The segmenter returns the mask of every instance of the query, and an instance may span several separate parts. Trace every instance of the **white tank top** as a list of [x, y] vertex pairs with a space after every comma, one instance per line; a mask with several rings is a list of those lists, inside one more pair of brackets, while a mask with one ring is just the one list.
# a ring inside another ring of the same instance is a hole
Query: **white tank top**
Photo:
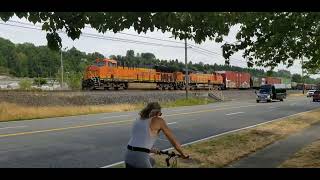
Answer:
[[133, 124], [131, 136], [131, 139], [130, 139], [128, 144], [135, 147], [139, 147], [144, 148], [151, 149], [153, 146], [158, 137], [159, 136], [152, 136], [150, 132], [150, 126], [151, 118], [142, 120], [139, 118], [137, 118]]

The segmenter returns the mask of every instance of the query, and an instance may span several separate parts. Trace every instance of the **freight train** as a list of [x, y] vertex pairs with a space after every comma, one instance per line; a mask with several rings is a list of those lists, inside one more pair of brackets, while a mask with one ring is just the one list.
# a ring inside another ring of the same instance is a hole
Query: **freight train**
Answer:
[[[82, 83], [82, 89], [87, 90], [102, 89], [106, 90], [113, 89], [117, 90], [120, 89], [128, 89], [131, 84], [155, 85], [153, 87], [160, 90], [182, 90], [186, 88], [186, 77], [185, 72], [181, 71], [171, 70], [165, 67], [158, 66], [154, 66], [154, 68], [138, 68], [134, 67], [118, 66], [117, 61], [110, 59], [96, 59], [95, 64], [86, 67]], [[291, 82], [291, 78], [263, 77], [259, 77], [251, 76], [251, 74], [246, 72], [224, 71], [217, 71], [214, 73], [189, 72], [188, 86], [190, 90], [199, 89], [206, 89], [210, 88], [221, 89], [251, 89], [249, 88], [258, 89], [261, 85], [272, 84], [284, 84], [287, 89], [302, 89], [302, 84]], [[311, 84], [305, 84], [305, 89], [307, 90], [316, 88], [316, 86]]]
[[[86, 68], [84, 76], [82, 83], [82, 90], [106, 89], [104, 90], [113, 89], [117, 90], [120, 89], [128, 89], [130, 83], [151, 83], [155, 84], [156, 89], [165, 90], [176, 90], [180, 89], [181, 90], [186, 88], [186, 78], [185, 73], [178, 71], [174, 71], [166, 70], [159, 68], [150, 69], [146, 68], [138, 68], [132, 67], [118, 66], [117, 61], [110, 59], [97, 59], [95, 65], [91, 65]], [[223, 84], [223, 78], [221, 74], [215, 73], [207, 74], [190, 72], [189, 75], [188, 84], [190, 89], [213, 88], [221, 89], [224, 85]]]

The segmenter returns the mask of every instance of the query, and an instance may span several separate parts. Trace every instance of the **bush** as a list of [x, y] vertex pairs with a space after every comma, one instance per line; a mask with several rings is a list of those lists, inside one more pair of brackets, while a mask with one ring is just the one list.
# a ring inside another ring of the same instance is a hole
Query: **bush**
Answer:
[[68, 85], [72, 90], [76, 90], [81, 88], [82, 77], [82, 73], [78, 72], [68, 72], [70, 73], [66, 73], [66, 81]]
[[33, 81], [34, 85], [41, 85], [39, 86], [46, 84], [47, 84], [47, 80], [43, 78], [39, 77], [39, 78], [34, 79], [34, 83]]
[[31, 90], [32, 82], [32, 81], [25, 79], [23, 81], [22, 79], [19, 83], [20, 89], [23, 90]]

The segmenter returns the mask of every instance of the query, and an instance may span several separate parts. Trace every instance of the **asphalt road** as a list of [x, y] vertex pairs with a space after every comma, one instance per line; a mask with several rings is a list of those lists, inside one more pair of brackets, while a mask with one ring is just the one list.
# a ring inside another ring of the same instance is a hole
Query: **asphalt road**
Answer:
[[[125, 112], [123, 113], [109, 113], [56, 118], [9, 122], [4, 122], [0, 123], [0, 167], [13, 167], [17, 168], [24, 167], [92, 167], [92, 168], [103, 167], [123, 160], [126, 145], [129, 139], [132, 122], [137, 115], [137, 112]], [[211, 136], [273, 120], [279, 118], [314, 109], [320, 107], [320, 103], [311, 102], [311, 98], [301, 97], [294, 97], [286, 99], [284, 102], [262, 103], [257, 104], [254, 99], [217, 103], [206, 105], [187, 107], [182, 107], [163, 110], [164, 117], [182, 144], [188, 143]], [[165, 149], [171, 147], [162, 134], [156, 144], [156, 148]]]

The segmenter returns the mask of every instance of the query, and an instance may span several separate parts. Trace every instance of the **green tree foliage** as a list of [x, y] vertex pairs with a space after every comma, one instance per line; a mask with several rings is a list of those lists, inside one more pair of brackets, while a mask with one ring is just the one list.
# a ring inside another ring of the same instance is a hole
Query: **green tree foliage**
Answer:
[[277, 76], [282, 77], [291, 78], [291, 72], [287, 70], [278, 70], [277, 75]]
[[292, 76], [292, 80], [293, 82], [302, 83], [302, 78], [300, 74], [293, 74]]
[[43, 78], [39, 77], [40, 78], [35, 78], [33, 84], [36, 85], [40, 86], [46, 84], [47, 84], [47, 80]]
[[81, 72], [70, 71], [72, 72], [68, 72], [66, 76], [66, 81], [69, 87], [70, 88], [74, 90], [77, 90], [81, 88], [82, 78], [83, 77]]
[[[37, 47], [30, 43], [14, 44], [8, 40], [0, 38], [0, 61], [1, 73], [6, 74], [10, 73], [11, 74], [18, 77], [32, 77], [30, 78], [39, 77], [54, 77], [57, 73], [61, 66], [60, 61], [60, 52], [54, 51], [50, 49], [46, 46], [39, 46]], [[84, 69], [87, 65], [91, 64], [98, 58], [105, 58], [102, 54], [96, 52], [87, 54], [76, 49], [77, 48], [72, 48], [68, 50], [63, 52], [64, 71], [73, 71], [82, 73]]]
[[319, 48], [320, 38], [319, 39], [320, 28], [319, 24], [320, 18], [320, 12], [242, 12], [240, 13], [233, 13], [235, 24], [240, 24], [240, 29], [237, 33], [236, 38], [236, 42], [232, 43], [225, 43], [223, 46], [223, 53], [225, 58], [229, 60], [230, 56], [236, 52], [241, 51], [243, 52], [243, 57], [247, 58], [249, 66], [257, 65], [266, 67], [275, 68], [278, 64], [282, 63], [288, 66], [292, 66], [295, 60], [301, 61], [301, 57], [308, 61], [302, 65], [310, 72], [314, 73], [320, 70], [320, 52]]
[[203, 42], [207, 39], [214, 40], [221, 42], [223, 36], [228, 35], [230, 26], [234, 21], [231, 13], [223, 12], [207, 13], [209, 12], [0, 12], [0, 18], [4, 21], [8, 21], [11, 17], [15, 15], [20, 18], [24, 18], [33, 23], [43, 23], [42, 29], [47, 32], [47, 39], [48, 45], [51, 49], [58, 50], [62, 47], [60, 35], [56, 32], [65, 29], [68, 37], [74, 40], [79, 38], [83, 29], [88, 25], [95, 29], [99, 32], [104, 33], [107, 31], [119, 32], [132, 27], [139, 33], [143, 32], [159, 30], [163, 32], [171, 32], [175, 38], [186, 39], [192, 39], [197, 43]]

